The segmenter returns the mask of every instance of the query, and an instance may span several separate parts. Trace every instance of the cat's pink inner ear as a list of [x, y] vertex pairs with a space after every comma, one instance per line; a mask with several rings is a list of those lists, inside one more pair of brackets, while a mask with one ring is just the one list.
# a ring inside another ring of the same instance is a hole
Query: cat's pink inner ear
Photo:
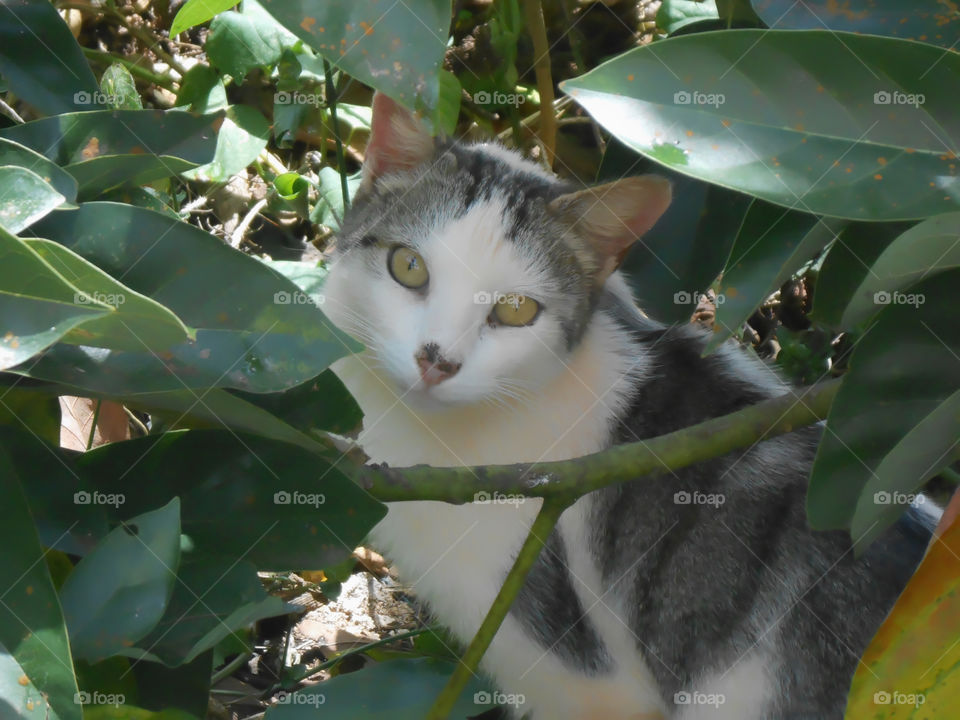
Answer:
[[672, 196], [671, 183], [664, 178], [653, 174], [623, 179], [563, 196], [553, 201], [553, 207], [569, 214], [574, 224], [587, 238], [599, 260], [598, 276], [602, 281], [617, 268], [636, 239], [651, 229], [670, 204]]
[[428, 160], [433, 154], [434, 142], [425, 126], [410, 112], [383, 93], [377, 92], [374, 96], [372, 107], [371, 136], [366, 149], [363, 168], [363, 182], [366, 186], [382, 175], [413, 168]]

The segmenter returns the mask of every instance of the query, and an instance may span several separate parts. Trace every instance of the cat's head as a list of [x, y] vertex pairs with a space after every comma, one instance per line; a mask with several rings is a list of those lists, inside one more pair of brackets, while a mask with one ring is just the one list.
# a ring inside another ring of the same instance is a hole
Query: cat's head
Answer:
[[392, 380], [404, 401], [427, 406], [474, 403], [535, 393], [563, 370], [587, 329], [602, 288], [636, 238], [651, 227], [670, 203], [670, 183], [657, 176], [634, 177], [578, 191], [515, 153], [493, 144], [467, 145], [433, 138], [416, 118], [385, 96], [375, 95], [371, 133], [365, 159], [362, 186], [344, 220], [326, 289], [325, 311], [342, 328], [366, 344], [370, 359]]

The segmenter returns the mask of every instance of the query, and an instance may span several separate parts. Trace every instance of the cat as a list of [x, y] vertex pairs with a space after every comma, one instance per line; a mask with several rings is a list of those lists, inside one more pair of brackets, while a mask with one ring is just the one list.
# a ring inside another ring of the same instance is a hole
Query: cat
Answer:
[[[671, 201], [671, 184], [658, 176], [631, 177], [581, 190], [500, 145], [433, 139], [419, 120], [383, 94], [376, 94], [360, 188], [338, 234], [323, 306], [333, 322], [362, 341], [366, 349], [333, 365], [366, 414], [359, 441], [374, 462], [455, 466], [568, 459], [676, 430], [792, 391], [767, 365], [732, 342], [704, 357], [705, 331], [693, 325], [664, 326], [639, 311], [618, 265], [637, 237], [652, 227]], [[511, 712], [534, 720], [757, 719], [823, 720], [842, 717], [847, 691], [860, 656], [922, 556], [924, 544], [898, 525], [857, 558], [846, 532], [811, 532], [805, 518], [806, 480], [821, 429], [811, 426], [695, 466], [590, 493], [565, 511], [481, 665], [515, 707]], [[371, 535], [441, 622], [466, 644], [478, 628], [542, 502], [537, 498], [507, 497], [461, 505], [422, 501], [394, 503]]]

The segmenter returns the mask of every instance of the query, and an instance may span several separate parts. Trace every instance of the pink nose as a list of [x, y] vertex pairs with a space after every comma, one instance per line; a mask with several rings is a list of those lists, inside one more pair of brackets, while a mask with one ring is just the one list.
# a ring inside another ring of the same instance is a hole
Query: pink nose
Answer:
[[414, 356], [420, 371], [421, 378], [426, 386], [433, 386], [455, 375], [461, 367], [461, 363], [455, 363], [447, 360], [438, 354], [435, 346], [426, 346]]

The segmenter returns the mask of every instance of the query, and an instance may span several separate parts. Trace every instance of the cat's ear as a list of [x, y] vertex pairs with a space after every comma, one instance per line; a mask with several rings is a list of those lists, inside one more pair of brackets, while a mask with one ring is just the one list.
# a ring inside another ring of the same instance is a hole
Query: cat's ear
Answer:
[[666, 179], [655, 174], [627, 178], [561, 196], [550, 203], [551, 208], [566, 216], [586, 238], [598, 260], [597, 280], [601, 283], [617, 268], [636, 239], [651, 229], [672, 201], [671, 183]]
[[374, 95], [372, 107], [371, 135], [366, 149], [363, 167], [362, 186], [368, 189], [378, 177], [391, 172], [411, 169], [430, 159], [434, 151], [434, 141], [427, 129], [414, 115], [383, 93], [378, 92]]

